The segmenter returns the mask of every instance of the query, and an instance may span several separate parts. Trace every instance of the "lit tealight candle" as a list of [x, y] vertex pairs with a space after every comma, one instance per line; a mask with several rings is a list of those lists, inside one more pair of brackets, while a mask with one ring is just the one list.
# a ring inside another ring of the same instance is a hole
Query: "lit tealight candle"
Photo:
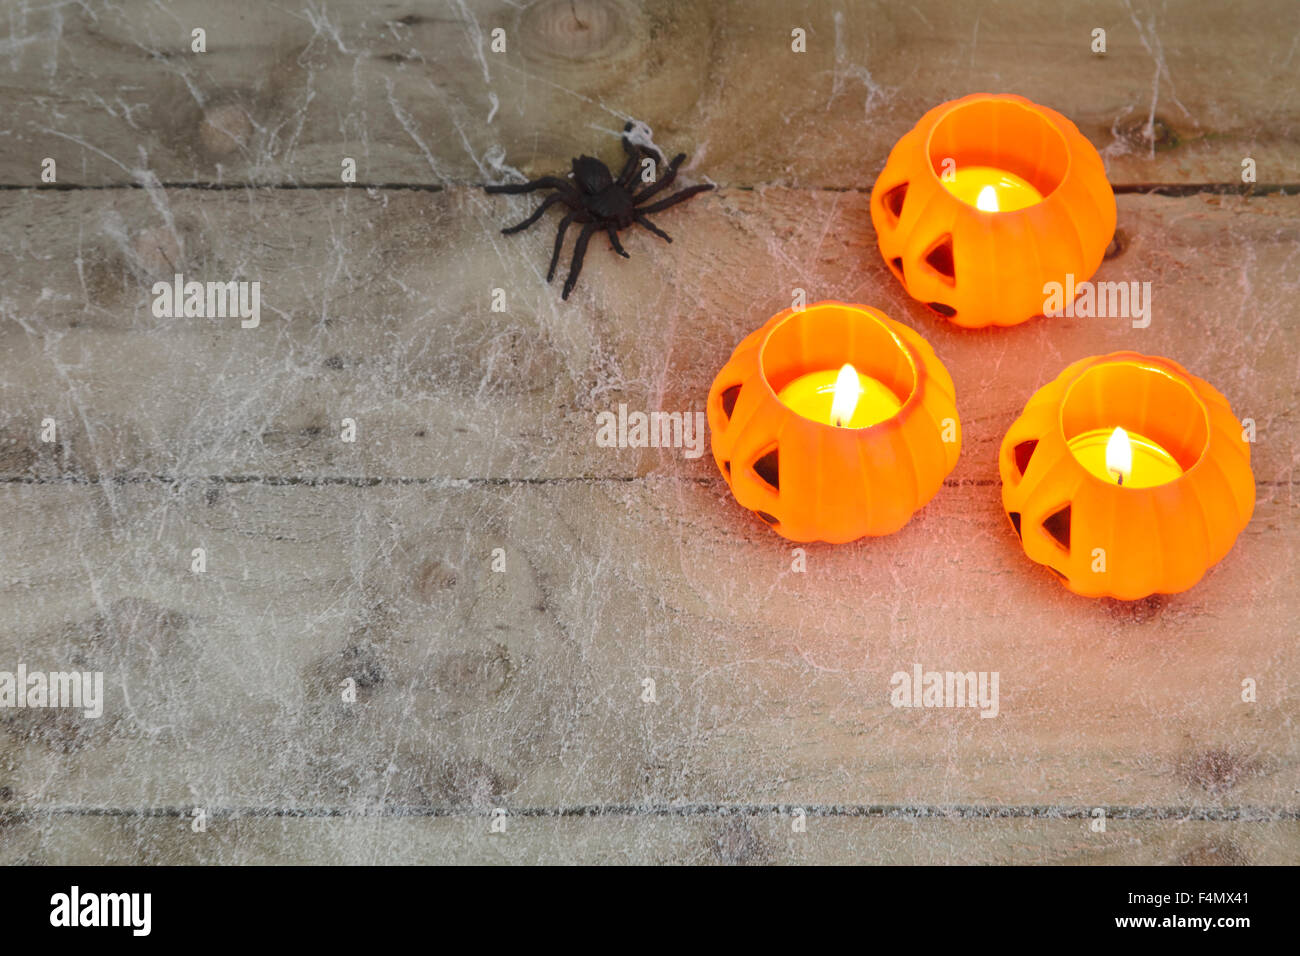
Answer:
[[792, 381], [779, 392], [778, 399], [796, 413], [809, 420], [838, 427], [865, 428], [893, 417], [901, 410], [901, 403], [895, 394], [880, 381], [857, 372], [851, 364], [847, 363], [838, 370], [826, 370], [806, 374]]
[[1084, 432], [1069, 440], [1069, 447], [1074, 456], [1088, 472], [1108, 482], [1125, 487], [1142, 488], [1164, 484], [1183, 475], [1183, 470], [1176, 460], [1164, 448], [1144, 436], [1117, 427], [1113, 429], [1101, 428]]
[[945, 188], [953, 195], [964, 202], [983, 211], [1014, 211], [1034, 205], [1042, 201], [1043, 197], [1037, 188], [1016, 174], [992, 167], [975, 165], [957, 168], [950, 178], [940, 177]]

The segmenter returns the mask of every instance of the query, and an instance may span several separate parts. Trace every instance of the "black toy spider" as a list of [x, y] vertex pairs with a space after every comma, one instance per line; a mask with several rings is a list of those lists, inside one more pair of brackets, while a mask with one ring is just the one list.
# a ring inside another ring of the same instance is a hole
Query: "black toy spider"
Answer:
[[[643, 204], [674, 181], [685, 154], [678, 154], [671, 162], [662, 178], [637, 192], [633, 187], [643, 158], [649, 156], [661, 165], [663, 158], [657, 151], [632, 143], [625, 134], [621, 139], [628, 158], [617, 180], [607, 166], [598, 159], [584, 155], [572, 160], [573, 181], [555, 176], [546, 176], [528, 183], [485, 186], [486, 193], [518, 194], [546, 188], [555, 190], [527, 219], [501, 231], [507, 235], [522, 231], [537, 221], [548, 207], [559, 201], [570, 210], [560, 222], [547, 275], [548, 283], [553, 279], [566, 231], [572, 222], [583, 223], [583, 228], [575, 243], [571, 264], [563, 287], [562, 298], [567, 300], [580, 274], [588, 242], [595, 231], [605, 230], [613, 250], [625, 258], [630, 258], [619, 241], [618, 232], [637, 223], [670, 243], [672, 238], [645, 217], [666, 209], [713, 187], [709, 184], [694, 185], [649, 205]], [[625, 132], [633, 127], [628, 122]]]

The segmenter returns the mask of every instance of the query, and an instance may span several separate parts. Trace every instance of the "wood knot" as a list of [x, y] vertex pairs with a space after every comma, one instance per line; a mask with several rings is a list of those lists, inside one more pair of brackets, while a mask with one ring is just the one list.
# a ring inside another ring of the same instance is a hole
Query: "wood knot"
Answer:
[[503, 777], [479, 758], [458, 758], [447, 762], [440, 767], [435, 783], [435, 788], [440, 798], [454, 805], [484, 808], [497, 806], [508, 789]]
[[353, 678], [359, 688], [373, 688], [386, 681], [387, 673], [379, 651], [374, 645], [366, 643], [351, 645], [345, 648], [341, 655], [342, 666], [347, 675]]
[[1134, 118], [1118, 126], [1116, 131], [1122, 140], [1131, 147], [1146, 150], [1164, 151], [1175, 148], [1180, 142], [1179, 136], [1172, 126], [1159, 115], [1149, 121], [1147, 117]]
[[247, 111], [237, 104], [228, 103], [211, 107], [205, 111], [199, 125], [198, 138], [203, 151], [213, 158], [229, 157], [247, 148], [252, 139], [253, 125]]
[[440, 593], [454, 588], [458, 582], [458, 575], [455, 569], [441, 560], [432, 559], [424, 562], [417, 571], [415, 576], [414, 589], [417, 596], [424, 601], [431, 600]]
[[544, 0], [528, 9], [522, 21], [523, 40], [522, 49], [529, 51], [541, 51], [543, 56], [572, 61], [586, 61], [608, 55], [625, 32], [627, 13], [619, 4], [608, 0]]
[[1246, 853], [1236, 844], [1229, 840], [1219, 838], [1198, 846], [1182, 854], [1177, 861], [1178, 865], [1189, 866], [1245, 866], [1250, 864], [1250, 860]]
[[358, 699], [365, 700], [369, 692], [383, 685], [388, 679], [390, 669], [383, 651], [374, 644], [363, 639], [347, 646], [338, 653], [325, 656], [309, 666], [305, 675], [311, 693], [337, 706], [342, 705], [341, 687], [346, 680], [352, 680], [359, 692]]
[[1227, 792], [1249, 773], [1251, 768], [1246, 761], [1225, 749], [1211, 749], [1194, 755], [1183, 760], [1180, 768], [1181, 774], [1189, 783], [1215, 795]]

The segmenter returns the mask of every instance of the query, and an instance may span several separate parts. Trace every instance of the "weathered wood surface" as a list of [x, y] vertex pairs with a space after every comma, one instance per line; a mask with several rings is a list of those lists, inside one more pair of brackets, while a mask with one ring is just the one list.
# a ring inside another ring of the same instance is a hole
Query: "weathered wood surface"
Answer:
[[[5, 319], [5, 644], [32, 667], [83, 658], [109, 675], [112, 720], [96, 723], [26, 714], [8, 724], [7, 786], [15, 807], [392, 806], [476, 814], [491, 806], [731, 804], [1232, 807], [1291, 813], [1300, 770], [1295, 739], [1284, 731], [1294, 712], [1296, 517], [1293, 489], [1295, 198], [1122, 198], [1127, 248], [1106, 265], [1107, 278], [1152, 277], [1158, 297], [1150, 329], [1099, 319], [1032, 323], [1003, 335], [960, 333], [906, 304], [870, 248], [859, 195], [770, 190], [721, 192], [678, 220], [679, 243], [639, 248], [626, 263], [593, 251], [585, 288], [563, 313], [534, 269], [546, 237], [520, 238], [517, 257], [489, 232], [501, 211], [472, 192], [379, 195], [363, 208], [393, 221], [347, 217], [357, 197], [277, 192], [256, 204], [267, 230], [222, 225], [245, 208], [225, 193], [169, 193], [173, 215], [197, 223], [185, 268], [234, 270], [256, 258], [268, 287], [289, 293], [258, 329], [153, 318], [129, 237], [150, 226], [143, 193], [115, 193], [99, 232], [82, 232], [80, 275], [123, 296], [84, 295], [72, 274], [50, 271], [74, 250], [12, 249]], [[595, 447], [594, 410], [619, 402], [673, 409], [699, 403], [719, 355], [799, 284], [845, 298], [872, 297], [925, 330], [953, 370], [963, 402], [966, 451], [946, 490], [900, 535], [843, 548], [812, 547], [808, 576], [790, 574], [790, 547], [733, 505], [708, 459]], [[993, 449], [1026, 395], [1073, 357], [1125, 346], [1176, 355], [1257, 414], [1259, 510], [1236, 551], [1191, 593], [1137, 606], [1075, 599], [1022, 559], [998, 506]], [[1003, 671], [1002, 716], [889, 708], [888, 677], [912, 665]], [[320, 222], [348, 223], [355, 242], [344, 278], [319, 284], [283, 250], [311, 248], [305, 233]], [[548, 320], [582, 348], [556, 349], [533, 389], [509, 361], [456, 365], [503, 335], [534, 361]], [[21, 193], [7, 197], [13, 220], [41, 221], [30, 205], [83, 203], [86, 193]], [[381, 411], [358, 413], [360, 441], [342, 445], [333, 419], [370, 395]], [[494, 315], [483, 291], [497, 282], [530, 307]], [[53, 448], [34, 438], [50, 404], [64, 436]], [[351, 675], [363, 685], [355, 709], [338, 702], [338, 682]], [[1238, 699], [1243, 676], [1273, 689], [1252, 706]], [[424, 243], [448, 250], [427, 274], [412, 251]], [[265, 417], [286, 400], [306, 425]], [[208, 549], [209, 572], [188, 572], [194, 546]], [[311, 377], [341, 383], [314, 393], [291, 385]], [[490, 572], [492, 548], [507, 549], [507, 573]], [[656, 680], [658, 704], [640, 702], [643, 678]], [[403, 369], [424, 348], [424, 381]], [[689, 321], [675, 302], [711, 302]]]
[[75, 817], [10, 824], [0, 830], [0, 851], [6, 861], [38, 863], [54, 860], [92, 866], [129, 859], [151, 864], [328, 865], [343, 859], [365, 864], [527, 864], [542, 859], [559, 864], [885, 864], [908, 865], [963, 864], [1283, 865], [1295, 862], [1300, 827], [1292, 823], [1247, 823], [1228, 831], [1222, 823], [1110, 820], [1106, 833], [1091, 833], [1085, 820], [911, 819], [808, 818], [806, 833], [793, 833], [788, 812], [670, 815], [666, 816], [510, 817], [505, 834], [490, 833], [488, 817], [392, 819], [212, 819], [205, 834], [190, 831], [188, 819]]
[[[236, 485], [4, 486], [7, 633], [0, 650], [40, 670], [72, 658], [107, 675], [106, 718], [92, 722], [49, 711], [8, 712], [7, 782], [19, 805], [150, 806], [202, 801], [227, 806], [406, 805], [447, 807], [724, 802], [1294, 807], [1300, 746], [1284, 729], [1295, 710], [1294, 586], [1296, 509], [1289, 487], [1268, 489], [1237, 549], [1192, 592], [1135, 605], [1077, 599], [1023, 559], [987, 482], [948, 488], [899, 535], [846, 547], [810, 546], [808, 574], [790, 574], [790, 548], [729, 501], [720, 483], [651, 477], [635, 481], [377, 488]], [[897, 710], [888, 704], [889, 678], [917, 662], [934, 669], [1001, 671], [1001, 712]], [[361, 685], [357, 705], [342, 705], [338, 684], [351, 676]], [[207, 548], [208, 573], [190, 574], [190, 551]], [[1258, 704], [1239, 700], [1243, 677], [1261, 685]], [[491, 572], [492, 548], [505, 548], [506, 572]], [[655, 680], [657, 704], [641, 701], [644, 678]]]
[[[631, 116], [650, 123], [664, 148], [691, 154], [689, 169], [723, 184], [785, 183], [805, 186], [869, 187], [892, 145], [930, 106], [972, 91], [1017, 92], [1064, 111], [1103, 152], [1115, 183], [1240, 183], [1242, 158], [1256, 159], [1260, 183], [1300, 182], [1300, 94], [1297, 90], [1296, 12], [1292, 0], [1183, 4], [1114, 0], [950, 3], [944, 0], [847, 4], [738, 0], [708, 4], [674, 0], [546, 0], [526, 5], [503, 1], [416, 0], [295, 5], [187, 0], [158, 4], [130, 0], [119, 4], [56, 4], [16, 9], [0, 23], [0, 97], [0, 183], [34, 184], [44, 156], [57, 159], [61, 183], [196, 182], [339, 183], [343, 157], [355, 158], [360, 182], [446, 183], [498, 179], [514, 168], [535, 175], [563, 170], [573, 155], [616, 146], [613, 136]], [[207, 53], [190, 51], [194, 27], [207, 30]], [[807, 53], [792, 52], [791, 30], [807, 32]], [[1093, 29], [1106, 30], [1107, 53], [1092, 53]], [[492, 52], [492, 30], [505, 30], [506, 51]]]
[[[1300, 518], [1295, 492], [1300, 268], [1300, 197], [1120, 195], [1120, 247], [1098, 279], [1153, 282], [1154, 320], [1058, 319], [978, 333], [953, 329], [905, 297], [876, 254], [864, 194], [890, 145], [931, 104], [978, 87], [1012, 89], [1062, 108], [1104, 151], [1116, 183], [1237, 183], [1242, 155], [1258, 159], [1261, 182], [1300, 182], [1291, 6], [1003, 5], [636, 4], [545, 1], [520, 9], [504, 4], [135, 5], [23, 8], [0, 25], [0, 184], [32, 186], [43, 155], [58, 155], [62, 186], [136, 183], [148, 188], [0, 190], [0, 667], [103, 669], [110, 701], [99, 722], [52, 711], [0, 711], [0, 860], [7, 862], [529, 862], [1295, 862], [1300, 831], [1299, 654], [1294, 639]], [[799, 289], [874, 304], [923, 332], [954, 375], [963, 425], [963, 457], [940, 495], [898, 536], [808, 550], [808, 573], [791, 573], [791, 547], [732, 502], [707, 454], [596, 447], [595, 414], [624, 402], [640, 410], [700, 408], [710, 380], [733, 345]], [[1230, 556], [1187, 594], [1132, 604], [1075, 598], [1023, 558], [999, 508], [995, 448], [1029, 394], [1077, 357], [1126, 348], [1170, 356], [1215, 384], [1256, 425], [1257, 513]], [[570, 302], [542, 280], [555, 220], [519, 237], [500, 236], [533, 202], [484, 195], [465, 182], [556, 170], [578, 149], [617, 155], [611, 131], [627, 115], [651, 121], [661, 144], [693, 153], [685, 178], [730, 184], [660, 218], [676, 243], [630, 235], [626, 262], [596, 242]], [[1001, 715], [889, 707], [889, 676], [912, 666], [1001, 672]], [[153, 316], [149, 286], [173, 275], [262, 282], [262, 323]], [[357, 156], [360, 181], [450, 185], [448, 189], [157, 189], [156, 182], [336, 184], [340, 155]], [[1152, 152], [1134, 132], [1152, 109], [1178, 135]], [[509, 53], [475, 55], [494, 25], [508, 29]], [[807, 20], [810, 53], [789, 55], [789, 30]], [[209, 53], [187, 54], [190, 22], [208, 29]], [[806, 835], [773, 808], [813, 807]], [[491, 808], [512, 812], [506, 836], [487, 835]], [[1111, 807], [1107, 833], [1094, 833], [1081, 813]], [[191, 833], [185, 812], [210, 808], [209, 833]], [[1109, 30], [1106, 58], [1087, 51], [1092, 26]], [[207, 549], [208, 572], [190, 573], [191, 548]], [[359, 682], [357, 704], [339, 700], [346, 677]], [[1258, 681], [1258, 702], [1241, 702], [1242, 679]], [[56, 419], [57, 442], [39, 441], [42, 419]], [[357, 442], [339, 440], [343, 417], [357, 421]]]
[[[251, 202], [241, 193], [177, 190], [156, 199], [140, 191], [11, 192], [0, 196], [0, 230], [21, 238], [0, 249], [0, 269], [7, 275], [0, 324], [6, 367], [0, 405], [0, 475], [237, 475], [327, 478], [542, 478], [680, 473], [712, 475], [707, 459], [683, 463], [678, 452], [596, 447], [595, 412], [626, 402], [634, 409], [700, 410], [713, 376], [737, 341], [805, 289], [810, 297], [871, 302], [925, 334], [955, 378], [965, 446], [954, 478], [996, 479], [996, 445], [1031, 393], [1076, 358], [1127, 348], [1171, 357], [1213, 382], [1260, 431], [1253, 465], [1261, 481], [1290, 481], [1296, 461], [1296, 389], [1300, 328], [1300, 197], [1119, 197], [1123, 251], [1102, 265], [1098, 280], [1152, 282], [1152, 322], [1142, 330], [1123, 318], [1060, 318], [979, 333], [953, 328], [907, 297], [881, 260], [869, 222], [866, 195], [772, 188], [709, 193], [661, 217], [672, 245], [644, 233], [628, 237], [628, 261], [593, 242], [580, 285], [568, 304], [544, 280], [555, 218], [522, 236], [500, 237], [497, 226], [522, 219], [530, 205], [464, 188], [442, 193], [263, 191]], [[244, 330], [237, 319], [154, 318], [150, 286], [179, 270], [191, 277], [257, 277], [262, 283], [262, 325]], [[39, 423], [48, 416], [61, 423], [57, 444], [39, 442]], [[357, 421], [358, 442], [339, 441], [344, 416]], [[24, 223], [79, 222], [78, 228], [38, 232]], [[492, 289], [505, 289], [505, 313], [491, 312]]]

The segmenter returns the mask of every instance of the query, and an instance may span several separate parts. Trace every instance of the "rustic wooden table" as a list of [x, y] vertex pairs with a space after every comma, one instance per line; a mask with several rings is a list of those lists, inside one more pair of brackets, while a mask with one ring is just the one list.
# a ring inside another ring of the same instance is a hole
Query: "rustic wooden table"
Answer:
[[[1300, 855], [1297, 430], [1300, 317], [1300, 27], [1293, 2], [790, 3], [605, 0], [173, 3], [10, 5], [0, 27], [0, 668], [103, 671], [106, 701], [98, 721], [57, 709], [0, 714], [0, 859], [4, 862], [1295, 862]], [[792, 547], [735, 505], [707, 454], [598, 447], [595, 414], [612, 408], [699, 410], [713, 375], [740, 338], [790, 302], [793, 292], [874, 304], [922, 332], [954, 375], [963, 425], [963, 456], [941, 493], [897, 536], [807, 549], [807, 573], [792, 573]], [[995, 449], [1027, 397], [1073, 359], [1120, 348], [1170, 356], [1213, 382], [1256, 427], [1256, 514], [1230, 555], [1190, 592], [1131, 604], [1075, 598], [1023, 557], [1001, 511]], [[1017, 92], [1065, 112], [1102, 152], [1119, 197], [1119, 243], [1098, 278], [1153, 283], [1153, 322], [1063, 318], [977, 332], [953, 329], [908, 298], [878, 256], [866, 205], [891, 144], [933, 104], [978, 90]], [[617, 132], [629, 117], [649, 122], [664, 149], [689, 153], [682, 179], [721, 187], [658, 217], [676, 242], [628, 233], [629, 261], [593, 242], [579, 288], [566, 304], [543, 276], [558, 214], [521, 236], [500, 236], [537, 198], [486, 197], [476, 184], [561, 172], [578, 152], [619, 159]], [[1000, 715], [890, 707], [889, 677], [913, 666], [1001, 673]], [[180, 272], [190, 279], [260, 281], [262, 322], [154, 315], [151, 284]], [[1255, 160], [1257, 184], [1242, 186], [1243, 159]]]

